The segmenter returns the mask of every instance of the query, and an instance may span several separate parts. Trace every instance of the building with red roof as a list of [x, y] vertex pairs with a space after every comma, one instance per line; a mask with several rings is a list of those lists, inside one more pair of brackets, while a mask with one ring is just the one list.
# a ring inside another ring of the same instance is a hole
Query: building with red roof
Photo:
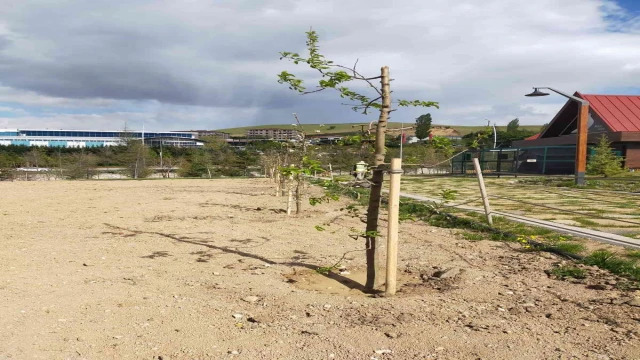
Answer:
[[[603, 135], [607, 137], [615, 150], [625, 158], [625, 166], [631, 169], [640, 169], [640, 95], [591, 95], [577, 92], [573, 95], [589, 102], [588, 137], [588, 145], [595, 145]], [[577, 140], [577, 129], [579, 105], [574, 101], [569, 100], [555, 116], [544, 130], [540, 133], [520, 141], [515, 141], [512, 146], [516, 148], [524, 149], [532, 147], [541, 147], [567, 145], [575, 145]]]

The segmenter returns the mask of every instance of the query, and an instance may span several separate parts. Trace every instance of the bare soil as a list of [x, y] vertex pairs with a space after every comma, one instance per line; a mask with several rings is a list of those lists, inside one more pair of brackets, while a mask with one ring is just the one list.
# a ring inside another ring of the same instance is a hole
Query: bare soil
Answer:
[[[363, 228], [362, 222], [339, 211], [345, 200], [306, 209], [303, 215], [288, 217], [283, 212], [285, 199], [272, 196], [273, 190], [267, 179], [246, 180], [58, 181], [0, 183], [0, 269], [0, 359], [431, 359], [640, 359], [640, 291], [618, 289], [621, 279], [589, 267], [587, 279], [572, 282], [553, 279], [544, 272], [565, 261], [553, 255], [522, 251], [517, 244], [464, 240], [453, 230], [434, 228], [421, 223], [404, 222], [400, 228], [400, 292], [393, 299], [362, 293], [364, 252], [350, 252], [342, 263], [346, 270], [320, 275], [314, 269], [336, 263], [346, 251], [362, 250], [365, 242], [349, 238], [349, 227]], [[316, 231], [313, 226], [332, 221], [325, 232]]]

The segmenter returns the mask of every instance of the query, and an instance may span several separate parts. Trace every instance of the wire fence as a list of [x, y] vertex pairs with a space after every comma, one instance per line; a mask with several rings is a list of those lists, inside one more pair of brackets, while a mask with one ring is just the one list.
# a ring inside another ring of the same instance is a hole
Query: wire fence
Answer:
[[[640, 177], [635, 176], [618, 178], [589, 177], [588, 180], [605, 180], [601, 184], [605, 189], [573, 188], [574, 177], [565, 175], [518, 174], [528, 178], [519, 180], [501, 179], [493, 171], [499, 168], [503, 171], [506, 159], [516, 161], [517, 157], [516, 152], [508, 153], [509, 158], [503, 157], [501, 163], [496, 162], [500, 153], [487, 155], [483, 160], [484, 168], [483, 173], [492, 211], [507, 215], [513, 219], [518, 218], [530, 220], [529, 224], [546, 224], [541, 226], [546, 227], [550, 224], [557, 224], [557, 229], [582, 228], [586, 232], [595, 231], [606, 237], [628, 238], [631, 243], [640, 237], [640, 192], [610, 190], [610, 184], [631, 184], [640, 184]], [[465, 160], [460, 162], [460, 157], [469, 154], [459, 154], [452, 162], [454, 168], [462, 169], [468, 166], [464, 171], [453, 171], [447, 174], [405, 177], [404, 193], [432, 197], [440, 191], [447, 189], [457, 190], [459, 200], [446, 206], [449, 207], [484, 212], [479, 192], [478, 181], [470, 159], [468, 165]], [[530, 175], [539, 179], [529, 179]], [[547, 156], [551, 153], [547, 148]]]
[[474, 157], [478, 158], [484, 175], [524, 175], [528, 174], [547, 175], [564, 175], [573, 173], [575, 166], [575, 145], [569, 145], [567, 146], [553, 146], [518, 148], [512, 148], [469, 151], [463, 152], [452, 159], [451, 174], [462, 174], [475, 173], [472, 161]]

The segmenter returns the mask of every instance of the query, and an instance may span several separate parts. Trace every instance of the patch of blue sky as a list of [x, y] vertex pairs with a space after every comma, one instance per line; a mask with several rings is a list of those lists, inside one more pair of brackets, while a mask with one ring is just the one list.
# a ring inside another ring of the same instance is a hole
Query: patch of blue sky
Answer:
[[637, 33], [640, 29], [640, 0], [617, 0], [613, 2], [619, 7], [616, 11], [612, 11], [609, 7], [610, 12], [604, 17], [608, 24], [607, 30], [611, 32], [626, 33]]
[[624, 9], [632, 15], [634, 14], [636, 15], [640, 15], [640, 1], [636, 0], [617, 0], [616, 2], [620, 7]]
[[608, 95], [640, 95], [640, 87], [633, 87], [606, 87], [594, 89], [593, 91], [588, 92], [588, 93]]

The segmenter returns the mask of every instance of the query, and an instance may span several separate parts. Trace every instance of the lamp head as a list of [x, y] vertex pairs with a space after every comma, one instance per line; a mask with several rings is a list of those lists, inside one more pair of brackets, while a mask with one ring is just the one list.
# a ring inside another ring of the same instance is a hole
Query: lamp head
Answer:
[[528, 94], [527, 94], [524, 96], [531, 97], [537, 97], [550, 95], [547, 93], [545, 93], [541, 91], [537, 88], [534, 88], [534, 90], [532, 93]]

